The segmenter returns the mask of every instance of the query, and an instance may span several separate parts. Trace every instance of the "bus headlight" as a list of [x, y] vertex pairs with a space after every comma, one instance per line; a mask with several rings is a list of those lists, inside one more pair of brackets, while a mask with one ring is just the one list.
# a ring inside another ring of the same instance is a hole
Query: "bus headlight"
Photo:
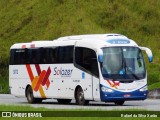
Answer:
[[113, 92], [113, 90], [105, 87], [101, 87], [101, 90], [104, 92]]
[[148, 89], [147, 85], [146, 87], [145, 85], [144, 87], [139, 90], [139, 91], [144, 92], [142, 91], [147, 91]]

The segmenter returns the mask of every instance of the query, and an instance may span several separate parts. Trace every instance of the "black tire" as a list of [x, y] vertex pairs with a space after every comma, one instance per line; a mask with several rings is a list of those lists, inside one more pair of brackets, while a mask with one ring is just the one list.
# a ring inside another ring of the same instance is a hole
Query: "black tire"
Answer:
[[27, 99], [28, 103], [32, 104], [35, 103], [42, 103], [42, 100], [44, 99], [40, 98], [34, 98], [33, 91], [30, 85], [27, 89], [26, 94]]
[[89, 104], [89, 101], [87, 100], [85, 100], [84, 95], [84, 93], [81, 87], [79, 87], [76, 92], [76, 103], [79, 105], [85, 105]]
[[71, 101], [71, 99], [57, 99], [58, 103], [61, 104], [69, 104]]
[[116, 104], [114, 105], [121, 106], [123, 105], [125, 101], [118, 101], [114, 102]]
[[28, 103], [32, 103], [30, 104], [35, 103], [35, 99], [33, 95], [33, 91], [31, 87], [30, 86], [27, 88], [26, 95]]

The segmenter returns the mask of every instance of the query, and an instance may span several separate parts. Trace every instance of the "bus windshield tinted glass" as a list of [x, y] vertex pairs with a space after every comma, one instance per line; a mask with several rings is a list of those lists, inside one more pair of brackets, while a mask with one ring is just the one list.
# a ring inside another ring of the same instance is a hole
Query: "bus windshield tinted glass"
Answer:
[[145, 78], [146, 73], [145, 70], [145, 66], [143, 57], [142, 53], [140, 49], [135, 47], [111, 47], [107, 48], [103, 48], [103, 62], [101, 66], [103, 76], [105, 79], [122, 80], [137, 80]]

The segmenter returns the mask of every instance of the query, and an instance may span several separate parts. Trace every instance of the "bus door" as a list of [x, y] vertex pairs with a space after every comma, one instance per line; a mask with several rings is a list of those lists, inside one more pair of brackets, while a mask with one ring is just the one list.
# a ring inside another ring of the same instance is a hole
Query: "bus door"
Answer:
[[93, 58], [91, 64], [92, 79], [92, 90], [93, 94], [92, 92], [93, 98], [95, 101], [100, 99], [100, 88], [99, 90], [100, 86], [99, 87], [100, 83], [99, 76], [98, 63], [96, 58]]
[[90, 48], [87, 48], [89, 47], [84, 45], [88, 45], [84, 42], [85, 43], [81, 42], [76, 42], [75, 49], [75, 66], [82, 71], [84, 71], [82, 75], [82, 82], [81, 82], [83, 87], [88, 89], [84, 92], [86, 93], [86, 97], [89, 99], [96, 100], [99, 98], [100, 98], [99, 85], [99, 76], [98, 67], [97, 56], [95, 50], [94, 50]]

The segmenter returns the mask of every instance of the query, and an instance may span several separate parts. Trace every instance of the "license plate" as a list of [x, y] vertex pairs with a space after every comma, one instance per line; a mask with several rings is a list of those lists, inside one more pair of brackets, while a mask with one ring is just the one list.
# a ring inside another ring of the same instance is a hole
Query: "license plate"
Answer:
[[124, 97], [130, 97], [132, 95], [128, 94], [125, 94]]

